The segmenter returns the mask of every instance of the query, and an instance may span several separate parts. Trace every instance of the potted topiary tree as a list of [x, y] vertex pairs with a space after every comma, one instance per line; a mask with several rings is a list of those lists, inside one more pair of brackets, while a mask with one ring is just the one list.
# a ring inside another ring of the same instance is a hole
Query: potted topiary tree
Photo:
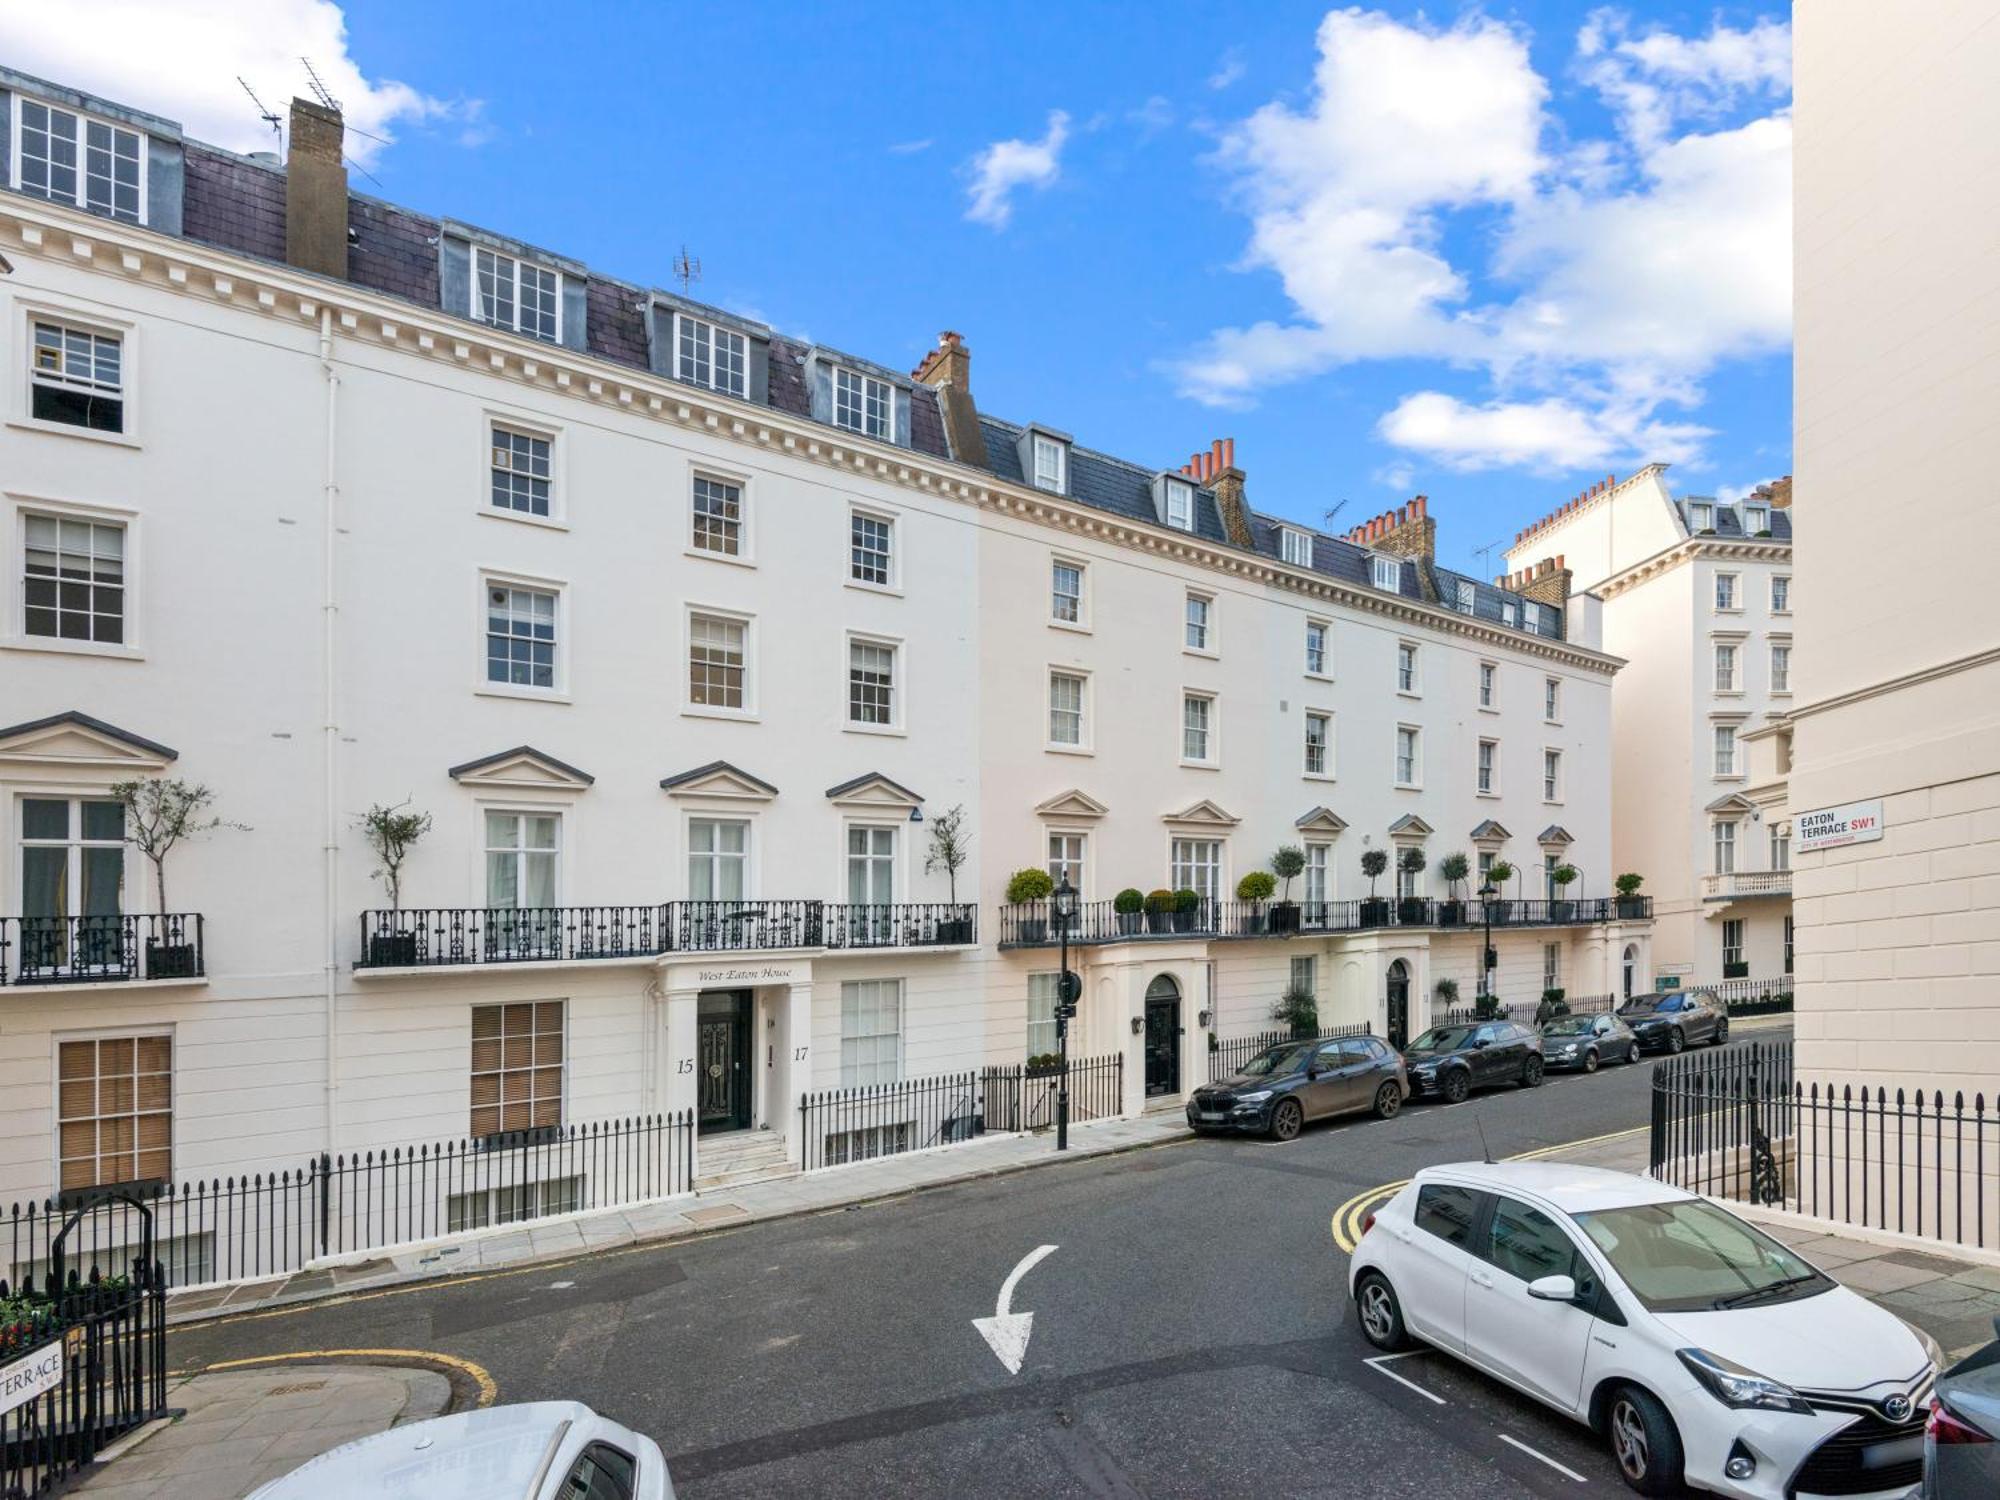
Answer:
[[1189, 888], [1181, 888], [1173, 891], [1173, 929], [1177, 932], [1188, 932], [1194, 929], [1202, 902], [1199, 892]]
[[1238, 901], [1246, 904], [1246, 908], [1240, 915], [1241, 930], [1247, 934], [1263, 933], [1266, 928], [1266, 913], [1263, 906], [1276, 889], [1276, 881], [1271, 873], [1261, 870], [1252, 870], [1244, 875], [1237, 884], [1235, 893]]
[[1304, 851], [1296, 846], [1283, 844], [1274, 853], [1271, 860], [1271, 871], [1283, 884], [1280, 900], [1272, 907], [1270, 915], [1270, 930], [1275, 933], [1295, 933], [1300, 928], [1300, 908], [1288, 898], [1290, 881], [1302, 874], [1306, 863]]
[[1466, 916], [1466, 903], [1457, 896], [1460, 885], [1469, 877], [1470, 865], [1468, 857], [1462, 852], [1453, 852], [1440, 860], [1439, 872], [1447, 885], [1447, 899], [1441, 904], [1438, 919], [1440, 925], [1455, 926], [1464, 924]]
[[1622, 919], [1642, 919], [1646, 915], [1645, 900], [1639, 894], [1645, 878], [1637, 873], [1626, 872], [1617, 876], [1614, 883], [1617, 894], [1617, 915]]
[[1273, 1009], [1272, 1017], [1288, 1029], [1292, 1037], [1302, 1039], [1316, 1036], [1319, 1026], [1315, 996], [1310, 989], [1300, 984], [1288, 983]]
[[410, 809], [409, 799], [395, 805], [374, 804], [355, 820], [379, 866], [372, 874], [383, 882], [390, 907], [369, 937], [366, 961], [370, 967], [405, 967], [415, 965], [418, 959], [418, 934], [402, 922], [400, 900], [402, 869], [412, 849], [432, 827], [431, 814]]
[[[1399, 897], [1398, 920], [1401, 925], [1425, 925], [1428, 919], [1427, 902], [1420, 896]], [[1419, 876], [1427, 866], [1426, 856], [1420, 848], [1409, 846], [1400, 851], [1397, 861], [1398, 875]]]
[[975, 940], [975, 921], [956, 910], [956, 874], [969, 862], [971, 837], [964, 827], [966, 812], [961, 803], [930, 822], [925, 867], [927, 875], [941, 868], [947, 875], [949, 900], [954, 910], [937, 924], [937, 941], [942, 944], [968, 944]]
[[209, 812], [216, 795], [208, 785], [180, 779], [150, 778], [114, 782], [108, 792], [125, 806], [127, 837], [154, 867], [160, 924], [157, 936], [149, 936], [145, 943], [145, 975], [157, 979], [195, 977], [197, 967], [197, 946], [187, 940], [177, 924], [169, 923], [164, 875], [168, 856], [180, 842], [221, 828], [246, 829]]
[[1119, 891], [1113, 899], [1119, 932], [1128, 935], [1136, 933], [1140, 928], [1141, 916], [1145, 903], [1145, 896], [1137, 888], [1126, 888]]
[[[1498, 894], [1490, 902], [1490, 920], [1495, 925], [1502, 925], [1509, 921], [1511, 916], [1511, 904], [1504, 896], [1505, 883], [1516, 875], [1515, 869], [1510, 863], [1503, 860], [1496, 860], [1488, 868], [1486, 879]], [[1487, 918], [1483, 914], [1482, 921]]]
[[1558, 891], [1558, 896], [1551, 904], [1550, 919], [1554, 922], [1567, 922], [1573, 919], [1573, 905], [1566, 897], [1566, 888], [1578, 878], [1579, 873], [1573, 866], [1564, 863], [1550, 871], [1549, 878]]
[[1450, 1010], [1455, 1006], [1459, 998], [1459, 986], [1455, 979], [1445, 977], [1438, 980], [1434, 987], [1434, 992], [1436, 1007], [1441, 1014]]
[[1535, 1015], [1535, 1021], [1538, 1026], [1571, 1013], [1566, 1000], [1566, 990], [1561, 987], [1552, 987], [1544, 990]]
[[1016, 941], [1027, 944], [1043, 944], [1048, 939], [1048, 910], [1044, 904], [1054, 891], [1054, 881], [1044, 868], [1028, 867], [1016, 871], [1010, 878], [1005, 893], [1009, 905], [1025, 909], [1015, 916]]
[[1370, 884], [1369, 896], [1361, 903], [1360, 926], [1371, 927], [1386, 925], [1388, 917], [1388, 904], [1376, 896], [1375, 881], [1387, 870], [1388, 858], [1386, 851], [1379, 849], [1364, 850], [1360, 858], [1360, 869]]
[[1163, 933], [1171, 931], [1175, 906], [1175, 893], [1161, 887], [1148, 893], [1143, 900], [1148, 932]]

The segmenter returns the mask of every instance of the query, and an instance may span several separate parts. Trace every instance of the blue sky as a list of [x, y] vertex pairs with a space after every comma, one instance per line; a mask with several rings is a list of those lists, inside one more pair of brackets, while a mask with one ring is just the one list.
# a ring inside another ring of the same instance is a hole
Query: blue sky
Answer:
[[192, 134], [251, 150], [260, 129], [235, 74], [276, 104], [300, 86], [296, 56], [310, 54], [359, 126], [360, 189], [513, 233], [618, 276], [664, 285], [682, 243], [704, 263], [698, 296], [905, 369], [948, 327], [965, 333], [983, 409], [1066, 428], [1083, 444], [1165, 467], [1231, 435], [1258, 507], [1344, 529], [1419, 491], [1431, 495], [1445, 560], [1460, 565], [1592, 481], [1654, 457], [1673, 460], [1676, 491], [1728, 492], [1790, 470], [1789, 39], [1782, 7], [1545, 4], [1422, 11], [1399, 3], [1350, 12], [1309, 5], [637, 6], [300, 0], [151, 7], [134, 0], [77, 0], [99, 23], [57, 30], [0, 17], [0, 57], [183, 120]]

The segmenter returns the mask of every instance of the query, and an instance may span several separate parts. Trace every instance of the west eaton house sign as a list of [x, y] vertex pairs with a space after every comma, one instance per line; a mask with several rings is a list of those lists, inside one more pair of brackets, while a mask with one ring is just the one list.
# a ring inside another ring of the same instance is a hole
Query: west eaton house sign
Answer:
[[1882, 802], [1874, 800], [1801, 813], [1794, 818], [1794, 851], [1802, 853], [1879, 840], [1883, 837]]

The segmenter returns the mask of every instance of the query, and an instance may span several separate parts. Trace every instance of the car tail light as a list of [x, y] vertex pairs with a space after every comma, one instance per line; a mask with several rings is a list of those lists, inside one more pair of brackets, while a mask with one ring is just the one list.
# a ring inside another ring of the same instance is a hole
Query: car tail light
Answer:
[[1926, 1427], [1927, 1436], [1938, 1445], [1987, 1444], [1993, 1441], [1992, 1435], [1969, 1424], [1952, 1413], [1940, 1398], [1934, 1402]]
[[1375, 1213], [1371, 1211], [1365, 1216], [1361, 1226], [1361, 1234], [1365, 1236], [1372, 1228], [1376, 1221], [1376, 1217]]

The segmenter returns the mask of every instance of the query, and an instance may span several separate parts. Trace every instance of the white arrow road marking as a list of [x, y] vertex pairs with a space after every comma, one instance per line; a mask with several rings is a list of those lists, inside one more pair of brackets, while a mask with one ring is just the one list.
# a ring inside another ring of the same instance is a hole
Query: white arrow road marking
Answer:
[[1448, 1404], [1445, 1399], [1397, 1373], [1384, 1367], [1391, 1361], [1425, 1351], [1408, 1351], [1403, 1354], [1397, 1354], [1364, 1359], [1363, 1363], [1382, 1375], [1402, 1385], [1438, 1405]]
[[1024, 1361], [1032, 1329], [1033, 1312], [1014, 1313], [1011, 1309], [1012, 1297], [1020, 1280], [1042, 1260], [1058, 1248], [1054, 1245], [1042, 1245], [1027, 1254], [1012, 1270], [1001, 1286], [993, 1317], [972, 1319], [974, 1326], [1010, 1374], [1018, 1374]]

